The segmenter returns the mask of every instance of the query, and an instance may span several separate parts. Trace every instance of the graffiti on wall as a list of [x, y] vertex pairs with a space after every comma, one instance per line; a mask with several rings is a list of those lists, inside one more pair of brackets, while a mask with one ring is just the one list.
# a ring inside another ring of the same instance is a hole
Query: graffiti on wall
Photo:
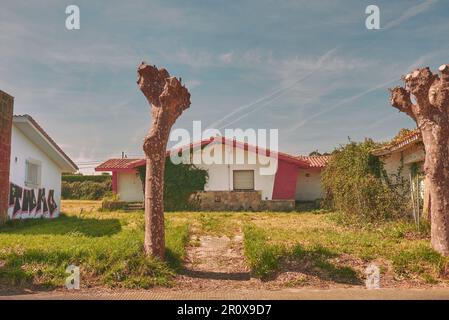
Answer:
[[9, 202], [9, 213], [11, 219], [32, 218], [39, 218], [43, 217], [50, 218], [57, 216], [57, 205], [54, 199], [54, 190], [50, 188], [46, 194], [46, 188], [32, 189], [27, 189], [19, 186], [13, 183], [10, 183]]

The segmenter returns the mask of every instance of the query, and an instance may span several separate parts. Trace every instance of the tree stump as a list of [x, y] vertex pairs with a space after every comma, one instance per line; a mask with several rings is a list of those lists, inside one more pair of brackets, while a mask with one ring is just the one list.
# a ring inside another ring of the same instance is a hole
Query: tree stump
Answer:
[[[449, 256], [449, 120], [449, 65], [442, 65], [439, 69], [440, 75], [433, 74], [428, 67], [417, 69], [402, 78], [405, 83], [405, 87], [396, 87], [391, 90], [391, 105], [410, 116], [416, 123], [421, 132], [425, 149], [425, 158], [424, 169], [426, 176], [426, 188], [429, 195], [431, 227], [431, 242], [434, 249], [445, 256]], [[411, 101], [414, 96], [415, 104]]]
[[163, 68], [159, 69], [155, 67], [142, 62], [137, 71], [138, 75], [137, 83], [140, 89], [147, 99], [151, 107], [152, 121], [151, 127], [148, 134], [144, 140], [143, 149], [146, 156], [145, 200], [145, 237], [144, 246], [146, 254], [165, 260], [164, 202], [163, 200], [164, 180], [164, 174], [167, 144], [171, 128], [177, 119], [190, 105], [190, 94], [187, 89], [181, 84], [181, 80], [170, 76], [167, 70]]

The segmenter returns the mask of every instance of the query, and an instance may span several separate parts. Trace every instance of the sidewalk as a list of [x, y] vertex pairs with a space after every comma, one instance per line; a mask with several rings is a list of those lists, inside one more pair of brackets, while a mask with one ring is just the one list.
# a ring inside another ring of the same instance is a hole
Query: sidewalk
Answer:
[[259, 300], [363, 300], [381, 299], [382, 300], [397, 300], [401, 299], [410, 300], [449, 300], [449, 288], [421, 289], [388, 289], [370, 290], [355, 288], [357, 289], [335, 289], [325, 290], [303, 289], [263, 290], [239, 290], [222, 292], [216, 291], [208, 291], [200, 292], [164, 290], [130, 291], [104, 293], [74, 292], [70, 291], [48, 292], [6, 296], [0, 296], [0, 300], [22, 299], [26, 300], [30, 299], [35, 300], [201, 300], [205, 299], [220, 300], [230, 300], [237, 299], [248, 300], [250, 299]]

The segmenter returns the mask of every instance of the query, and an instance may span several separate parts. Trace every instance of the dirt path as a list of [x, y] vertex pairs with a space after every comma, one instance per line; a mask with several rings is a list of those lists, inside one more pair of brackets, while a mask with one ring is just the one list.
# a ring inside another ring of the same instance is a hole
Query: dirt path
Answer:
[[208, 235], [200, 236], [193, 236], [187, 249], [187, 255], [185, 263], [185, 270], [178, 278], [176, 287], [184, 289], [187, 287], [194, 289], [216, 289], [226, 287], [238, 287], [245, 286], [256, 279], [251, 279], [249, 267], [247, 266], [243, 250], [243, 233], [239, 233], [232, 238], [225, 236], [212, 236]]

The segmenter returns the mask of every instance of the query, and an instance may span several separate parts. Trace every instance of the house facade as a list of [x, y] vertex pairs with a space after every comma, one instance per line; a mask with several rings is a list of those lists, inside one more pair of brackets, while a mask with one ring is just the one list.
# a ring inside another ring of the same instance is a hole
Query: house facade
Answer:
[[373, 151], [373, 155], [380, 157], [384, 163], [384, 167], [388, 174], [393, 174], [397, 173], [399, 167], [403, 165], [402, 175], [409, 177], [410, 173], [413, 171], [412, 168], [418, 166], [421, 172], [422, 170], [425, 158], [425, 153], [421, 135], [418, 130], [411, 131], [411, 133], [388, 145]]
[[389, 175], [400, 175], [406, 180], [410, 182], [412, 198], [416, 204], [417, 202], [416, 209], [422, 208], [425, 213], [427, 211], [428, 203], [428, 197], [425, 186], [424, 164], [425, 158], [425, 151], [421, 134], [417, 129], [384, 147], [377, 149], [372, 152], [373, 155], [380, 157], [384, 165], [384, 168]]
[[[282, 152], [276, 152], [233, 140], [228, 140], [222, 137], [216, 137], [190, 145], [188, 149], [193, 151], [186, 154], [193, 159], [204, 159], [196, 167], [207, 170], [208, 174], [208, 180], [203, 191], [196, 194], [203, 209], [212, 210], [228, 210], [251, 209], [255, 210], [270, 209], [293, 209], [296, 201], [314, 201], [323, 197], [321, 185], [321, 171], [327, 163], [330, 157], [324, 156], [310, 157], [290, 155]], [[120, 200], [128, 202], [143, 202], [143, 190], [141, 180], [137, 173], [137, 168], [145, 165], [145, 159], [111, 159], [97, 166], [96, 171], [112, 171], [113, 191], [118, 195]], [[179, 150], [168, 152], [167, 157], [174, 152], [180, 153], [187, 148]]]
[[[56, 218], [59, 214], [61, 191], [61, 175], [66, 172], [71, 173], [78, 170], [76, 165], [33, 118], [28, 115], [15, 115], [5, 119], [5, 124], [8, 123], [10, 136], [5, 138], [10, 140], [10, 146], [5, 150], [8, 154], [8, 172], [4, 174], [8, 179], [7, 215], [8, 219], [46, 218]], [[6, 160], [2, 159], [2, 166], [6, 166]], [[10, 114], [12, 115], [12, 105]]]

